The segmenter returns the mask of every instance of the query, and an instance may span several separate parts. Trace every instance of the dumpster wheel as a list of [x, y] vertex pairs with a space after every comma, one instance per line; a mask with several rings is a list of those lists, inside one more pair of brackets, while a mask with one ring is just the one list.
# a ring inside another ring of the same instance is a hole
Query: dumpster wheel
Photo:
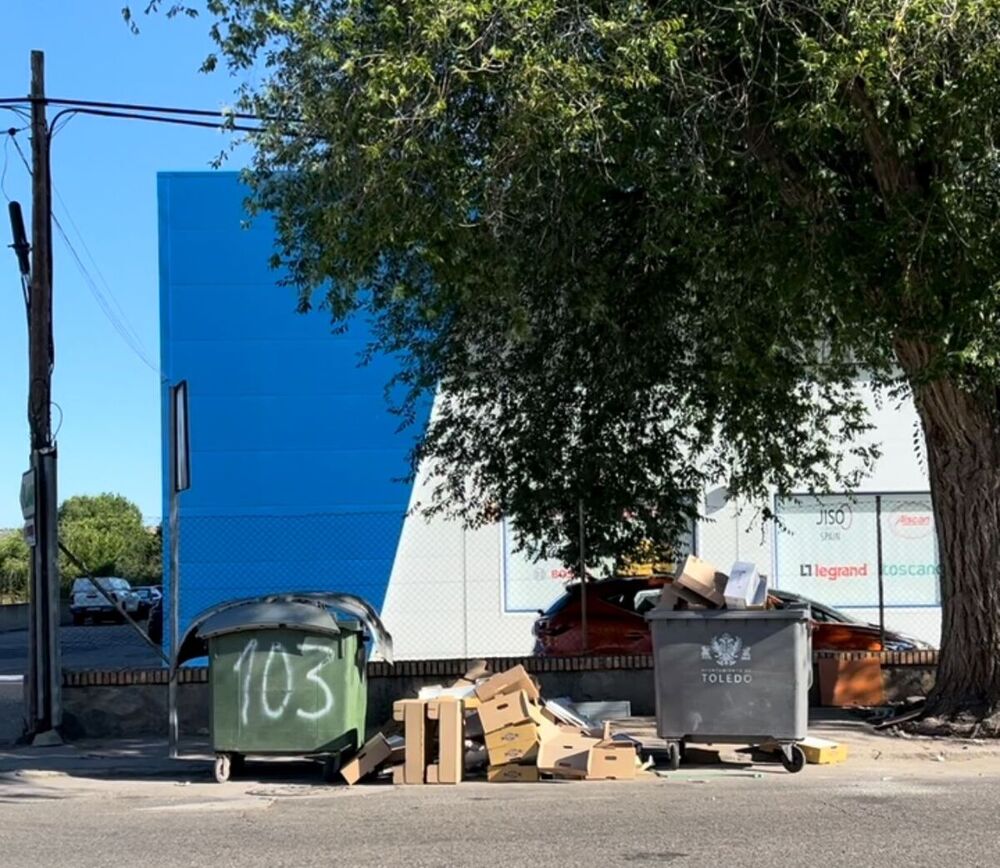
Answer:
[[787, 748], [782, 750], [781, 761], [783, 768], [790, 773], [797, 773], [801, 771], [806, 764], [806, 757], [804, 752], [800, 746], [796, 745], [792, 745]]
[[678, 770], [681, 762], [682, 755], [681, 744], [677, 742], [671, 742], [667, 747], [667, 765], [670, 770], [674, 771]]
[[231, 758], [229, 754], [224, 753], [216, 754], [214, 765], [214, 775], [217, 782], [224, 783], [230, 779], [231, 769]]

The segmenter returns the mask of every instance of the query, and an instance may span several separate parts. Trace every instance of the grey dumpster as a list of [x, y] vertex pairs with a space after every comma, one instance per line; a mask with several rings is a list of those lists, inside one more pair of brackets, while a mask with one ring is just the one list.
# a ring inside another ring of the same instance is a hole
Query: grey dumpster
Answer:
[[796, 743], [807, 736], [808, 694], [811, 678], [811, 648], [808, 606], [774, 610], [683, 610], [654, 609], [645, 615], [652, 627], [658, 736], [668, 741], [670, 767], [677, 768], [685, 742], [753, 744], [776, 741], [781, 747], [783, 764], [788, 771], [800, 771], [806, 760]]

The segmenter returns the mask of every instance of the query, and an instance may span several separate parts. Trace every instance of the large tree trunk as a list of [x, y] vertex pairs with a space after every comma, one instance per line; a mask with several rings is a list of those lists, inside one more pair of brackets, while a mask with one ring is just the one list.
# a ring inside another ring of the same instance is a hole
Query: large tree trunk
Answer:
[[925, 717], [959, 723], [959, 731], [991, 729], [1000, 735], [1000, 437], [996, 389], [977, 396], [949, 378], [923, 379], [933, 354], [931, 348], [922, 342], [897, 341], [896, 355], [913, 384], [916, 405], [925, 437], [941, 569], [942, 633], [936, 685], [928, 700]]

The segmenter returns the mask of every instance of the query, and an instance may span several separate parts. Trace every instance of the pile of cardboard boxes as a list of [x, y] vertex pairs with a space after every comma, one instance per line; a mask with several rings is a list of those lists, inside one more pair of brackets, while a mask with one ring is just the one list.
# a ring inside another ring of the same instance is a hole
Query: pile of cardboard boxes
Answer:
[[486, 779], [492, 782], [532, 782], [548, 778], [587, 780], [633, 779], [639, 766], [635, 741], [624, 737], [612, 737], [608, 724], [594, 730], [564, 706], [543, 700], [537, 684], [521, 665], [478, 681], [427, 691], [424, 697], [394, 702], [394, 721], [403, 725], [403, 747], [378, 733], [341, 771], [350, 785], [384, 766], [391, 766], [394, 784], [457, 784], [486, 757]]
[[672, 609], [695, 608], [762, 609], [767, 608], [768, 590], [766, 577], [760, 575], [752, 563], [738, 561], [734, 563], [728, 575], [718, 570], [712, 563], [694, 556], [689, 556], [672, 584], [663, 587], [659, 606]]

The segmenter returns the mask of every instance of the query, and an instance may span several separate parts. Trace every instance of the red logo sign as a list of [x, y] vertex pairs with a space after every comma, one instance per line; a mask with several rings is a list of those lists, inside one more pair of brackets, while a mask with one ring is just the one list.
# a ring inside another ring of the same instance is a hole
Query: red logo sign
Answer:
[[870, 566], [866, 563], [853, 565], [800, 564], [800, 577], [820, 578], [832, 581], [847, 578], [868, 578]]
[[906, 539], [917, 539], [929, 536], [933, 531], [933, 524], [932, 515], [925, 513], [899, 513], [890, 519], [889, 524], [890, 531], [896, 536]]

